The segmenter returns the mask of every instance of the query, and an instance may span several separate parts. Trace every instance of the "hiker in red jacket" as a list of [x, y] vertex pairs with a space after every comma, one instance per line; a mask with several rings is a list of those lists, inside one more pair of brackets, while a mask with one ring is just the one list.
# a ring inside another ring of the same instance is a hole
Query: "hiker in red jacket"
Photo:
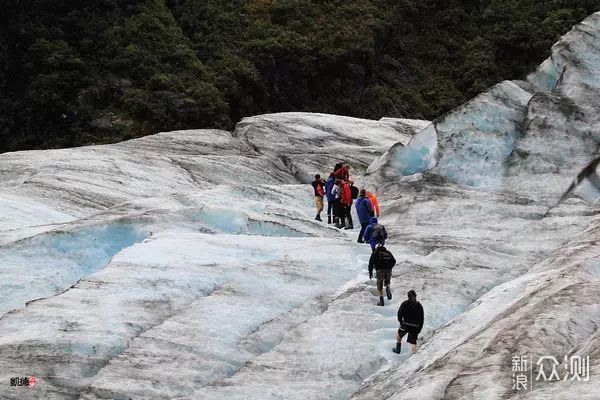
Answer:
[[349, 175], [350, 165], [346, 164], [334, 170], [335, 177], [343, 181], [349, 181]]
[[349, 181], [343, 181], [342, 184], [341, 199], [341, 203], [343, 207], [343, 211], [346, 222], [345, 229], [353, 229], [353, 223], [351, 215], [351, 207], [353, 202], [351, 189]]

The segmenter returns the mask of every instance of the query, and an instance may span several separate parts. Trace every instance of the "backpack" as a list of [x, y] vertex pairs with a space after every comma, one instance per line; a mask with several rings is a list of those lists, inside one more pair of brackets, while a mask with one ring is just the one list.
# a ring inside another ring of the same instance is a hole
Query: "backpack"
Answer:
[[383, 242], [385, 239], [385, 229], [383, 225], [379, 224], [375, 224], [372, 229], [371, 237], [377, 242]]
[[351, 195], [352, 199], [357, 199], [359, 195], [359, 189], [355, 186], [350, 186], [351, 191]]
[[322, 197], [323, 196], [326, 194], [321, 183], [318, 183], [316, 189], [317, 194]]
[[391, 269], [393, 268], [395, 264], [395, 260], [393, 258], [392, 254], [388, 251], [380, 251], [379, 256], [379, 264], [382, 268], [387, 269]]

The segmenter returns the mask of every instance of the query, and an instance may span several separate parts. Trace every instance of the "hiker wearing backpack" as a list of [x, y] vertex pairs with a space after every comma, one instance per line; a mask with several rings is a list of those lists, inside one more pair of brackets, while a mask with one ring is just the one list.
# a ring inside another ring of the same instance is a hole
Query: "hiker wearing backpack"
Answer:
[[364, 235], [364, 240], [369, 243], [373, 251], [375, 251], [376, 246], [379, 245], [383, 246], [387, 237], [387, 232], [384, 226], [378, 223], [377, 217], [372, 217], [370, 220], [370, 224], [366, 227]]
[[341, 163], [337, 163], [335, 167], [334, 172], [336, 179], [339, 179], [343, 181], [348, 181], [349, 179], [349, 175], [350, 165], [348, 164], [341, 165]]
[[352, 212], [352, 205], [354, 201], [358, 199], [359, 193], [359, 189], [355, 186], [354, 185], [354, 181], [349, 181], [349, 189], [351, 196], [351, 198], [349, 206], [347, 206], [346, 211], [346, 218], [348, 222], [348, 226], [347, 229], [354, 229], [353, 223]]
[[311, 184], [314, 190], [315, 199], [315, 203], [317, 211], [316, 215], [315, 220], [322, 221], [320, 215], [324, 208], [323, 201], [323, 197], [325, 194], [325, 189], [323, 188], [324, 182], [321, 178], [319, 174], [315, 174], [315, 180]]
[[329, 176], [325, 184], [325, 191], [328, 205], [327, 210], [328, 225], [332, 223], [332, 213], [334, 206], [335, 198], [333, 194], [332, 195], [332, 190], [335, 184], [335, 177], [333, 171]]
[[373, 275], [373, 268], [376, 272], [377, 286], [377, 292], [379, 299], [378, 306], [384, 306], [383, 287], [385, 286], [386, 293], [388, 300], [392, 300], [392, 294], [390, 288], [392, 270], [396, 263], [394, 256], [383, 246], [379, 246], [372, 254], [370, 258], [368, 267], [369, 271], [369, 278], [372, 279]]
[[[341, 202], [342, 206], [343, 218], [346, 222], [344, 229], [353, 229], [353, 222], [351, 214], [351, 207], [353, 202], [352, 197], [350, 184], [346, 181], [342, 181], [341, 187], [342, 189]], [[342, 226], [344, 225], [342, 222]]]
[[369, 224], [371, 217], [373, 217], [373, 210], [372, 205], [366, 194], [366, 190], [362, 189], [358, 198], [355, 203], [355, 207], [361, 226], [357, 241], [359, 243], [364, 243], [363, 237], [366, 229]]
[[400, 307], [397, 315], [400, 326], [397, 333], [396, 341], [396, 346], [393, 350], [393, 353], [400, 354], [401, 348], [401, 341], [404, 335], [408, 334], [407, 342], [412, 344], [412, 353], [415, 353], [417, 348], [417, 338], [423, 326], [424, 320], [424, 311], [422, 305], [417, 300], [417, 295], [414, 290], [410, 290], [407, 294], [409, 299], [403, 302]]
[[336, 178], [335, 184], [332, 190], [332, 193], [334, 197], [334, 204], [333, 208], [334, 216], [334, 221], [336, 228], [342, 229], [345, 225], [345, 213], [344, 206], [342, 203], [342, 198], [343, 192], [342, 185], [342, 181]]

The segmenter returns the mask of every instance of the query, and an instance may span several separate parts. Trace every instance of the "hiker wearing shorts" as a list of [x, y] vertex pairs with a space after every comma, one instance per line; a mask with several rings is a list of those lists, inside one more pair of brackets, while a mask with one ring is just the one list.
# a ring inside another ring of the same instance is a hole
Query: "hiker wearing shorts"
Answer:
[[401, 348], [401, 339], [408, 333], [407, 342], [412, 345], [412, 353], [415, 353], [417, 348], [417, 339], [424, 322], [424, 311], [422, 305], [417, 300], [417, 295], [414, 290], [410, 290], [407, 294], [409, 299], [402, 303], [398, 311], [398, 320], [400, 324], [400, 327], [397, 332], [396, 342], [396, 346], [393, 350], [393, 353], [400, 354]]
[[319, 174], [315, 174], [315, 180], [311, 184], [314, 190], [315, 201], [316, 211], [316, 215], [315, 220], [322, 221], [321, 217], [320, 215], [324, 208], [323, 197], [326, 195], [324, 187], [325, 183], [321, 178]]

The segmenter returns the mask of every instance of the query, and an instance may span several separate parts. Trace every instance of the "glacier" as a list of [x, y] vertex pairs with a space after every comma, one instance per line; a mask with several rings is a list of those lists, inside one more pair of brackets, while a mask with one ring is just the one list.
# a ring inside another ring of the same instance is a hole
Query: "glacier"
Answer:
[[[0, 276], [0, 398], [13, 399], [518, 399], [596, 399], [600, 367], [600, 210], [597, 189], [588, 181], [563, 203], [552, 207], [580, 170], [598, 153], [600, 114], [600, 16], [599, 12], [585, 19], [553, 46], [550, 58], [525, 80], [502, 82], [433, 122], [390, 118], [375, 121], [313, 113], [280, 113], [243, 118], [233, 131], [201, 130], [166, 132], [116, 144], [52, 150], [0, 154]], [[383, 307], [376, 307], [375, 282], [367, 278], [368, 246], [356, 243], [356, 230], [341, 231], [315, 220], [311, 181], [314, 173], [326, 174], [337, 161], [348, 161], [355, 184], [377, 192], [390, 238], [387, 245], [398, 261], [392, 280], [393, 299]], [[512, 390], [511, 358], [517, 354], [532, 356], [587, 355], [591, 362], [589, 381], [541, 382], [525, 393]], [[415, 289], [426, 311], [417, 354], [394, 354], [397, 309], [409, 289]], [[36, 376], [35, 387], [9, 387], [10, 377]]]

